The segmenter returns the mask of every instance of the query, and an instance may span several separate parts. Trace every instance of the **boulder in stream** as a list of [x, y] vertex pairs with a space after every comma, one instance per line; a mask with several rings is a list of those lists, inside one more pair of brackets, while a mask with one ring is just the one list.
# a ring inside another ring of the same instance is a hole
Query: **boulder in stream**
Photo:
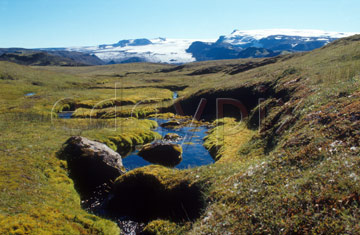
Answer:
[[90, 140], [84, 137], [78, 136], [72, 136], [64, 144], [62, 149], [58, 153], [59, 158], [67, 161], [69, 173], [70, 176], [74, 181], [75, 186], [79, 193], [83, 195], [89, 194], [101, 185], [110, 183], [116, 179], [116, 178], [125, 173], [125, 169], [122, 164], [122, 159], [119, 153], [115, 152], [106, 145], [102, 143]]
[[173, 167], [179, 164], [182, 160], [182, 149], [181, 145], [171, 143], [155, 142], [156, 143], [152, 143], [144, 145], [140, 150], [138, 154], [140, 156], [149, 162], [169, 167]]
[[173, 133], [167, 133], [164, 137], [163, 139], [169, 141], [176, 141], [182, 138], [180, 137], [182, 136], [177, 135], [179, 134]]

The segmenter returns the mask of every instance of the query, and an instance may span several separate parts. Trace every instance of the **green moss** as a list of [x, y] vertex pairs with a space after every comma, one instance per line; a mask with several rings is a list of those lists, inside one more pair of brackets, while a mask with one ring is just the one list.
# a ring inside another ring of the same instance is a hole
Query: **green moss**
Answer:
[[123, 108], [121, 107], [112, 108], [96, 109], [94, 109], [94, 110], [86, 108], [80, 108], [76, 109], [73, 115], [73, 117], [78, 118], [89, 118], [112, 119], [116, 117], [128, 117], [143, 118], [158, 112], [158, 109], [153, 107], [147, 107], [141, 106], [138, 108], [133, 108], [136, 106], [127, 106]]
[[111, 148], [121, 154], [125, 154], [137, 145], [142, 145], [150, 142], [156, 139], [161, 139], [161, 135], [151, 130], [157, 126], [157, 122], [150, 120], [137, 120], [139, 119], [118, 119], [117, 125], [112, 128], [105, 128], [101, 129], [84, 131], [83, 135], [90, 138], [106, 144]]
[[175, 116], [175, 114], [173, 113], [168, 112], [170, 113], [158, 113], [149, 115], [150, 119], [151, 118], [167, 119], [174, 118]]
[[175, 151], [179, 153], [181, 155], [183, 151], [181, 145], [175, 145], [174, 147]]
[[120, 184], [129, 178], [132, 179], [132, 178], [137, 176], [138, 175], [147, 175], [151, 177], [155, 177], [165, 188], [170, 189], [176, 185], [183, 181], [182, 176], [180, 175], [184, 174], [181, 171], [157, 165], [151, 165], [149, 166], [144, 167], [136, 169], [135, 169], [126, 173], [126, 176], [121, 177], [121, 176], [117, 178], [115, 182], [116, 184]]
[[143, 233], [149, 235], [170, 235], [181, 234], [185, 231], [175, 223], [170, 221], [164, 220], [153, 220], [155, 221], [151, 221], [149, 224], [148, 223], [144, 229]]
[[210, 130], [208, 135], [204, 138], [204, 147], [209, 150], [215, 161], [221, 160], [222, 162], [229, 161], [235, 161], [244, 160], [244, 158], [237, 155], [237, 152], [243, 145], [248, 143], [255, 133], [256, 132], [246, 128], [246, 124], [243, 122], [238, 122], [232, 118], [223, 118], [225, 119], [216, 120], [215, 123], [216, 127]]
[[95, 234], [120, 234], [120, 230], [112, 222], [99, 219], [100, 218], [91, 215], [85, 216], [76, 216], [69, 214], [63, 214], [56, 212], [56, 208], [48, 208], [45, 210], [39, 210], [30, 214], [19, 214], [15, 216], [9, 216], [1, 218], [0, 227], [1, 234], [53, 234], [54, 228], [57, 233], [68, 234], [88, 233]]
[[[151, 165], [146, 167], [138, 168], [126, 173], [115, 180], [113, 192], [115, 196], [110, 202], [109, 208], [122, 214], [126, 214], [134, 217], [142, 221], [150, 221], [157, 218], [169, 219], [173, 221], [180, 221], [193, 220], [198, 217], [204, 205], [200, 186], [189, 182], [183, 171], [176, 170], [156, 165]], [[126, 200], [126, 204], [122, 203]], [[143, 213], [136, 213], [140, 211]]]
[[7, 116], [2, 115], [0, 125], [3, 129], [1, 134], [2, 146], [7, 151], [7, 155], [1, 155], [1, 160], [0, 174], [7, 177], [0, 177], [0, 195], [2, 199], [0, 203], [1, 212], [0, 229], [0, 234], [51, 234], [55, 231], [65, 234], [93, 233], [100, 234], [119, 234], [119, 228], [112, 222], [87, 213], [80, 207], [80, 199], [66, 171], [66, 162], [56, 158], [55, 153], [61, 146], [63, 141], [68, 138], [68, 134], [59, 125], [50, 130], [51, 124], [49, 119], [37, 119], [30, 115], [28, 119], [24, 119], [25, 115], [19, 116], [7, 114]]

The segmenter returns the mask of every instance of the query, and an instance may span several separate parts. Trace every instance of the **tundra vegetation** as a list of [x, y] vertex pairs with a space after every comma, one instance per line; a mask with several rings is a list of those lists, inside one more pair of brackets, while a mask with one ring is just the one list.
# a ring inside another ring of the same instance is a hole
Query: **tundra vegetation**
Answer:
[[[142, 208], [149, 209], [142, 220], [146, 222], [145, 232], [149, 234], [301, 234], [360, 233], [360, 167], [360, 36], [356, 35], [336, 41], [314, 51], [280, 56], [268, 59], [209, 61], [178, 66], [146, 63], [79, 67], [26, 66], [0, 61], [0, 230], [0, 234], [117, 234], [121, 231], [113, 221], [89, 213], [81, 208], [80, 198], [68, 174], [66, 161], [59, 159], [56, 154], [70, 136], [78, 135], [104, 143], [123, 155], [136, 145], [143, 145], [161, 137], [152, 129], [158, 125], [147, 117], [173, 117], [175, 112], [173, 103], [180, 103], [185, 115], [194, 115], [201, 98], [207, 98], [207, 103], [201, 116], [214, 126], [205, 140], [205, 146], [216, 160], [214, 164], [183, 170], [179, 170], [153, 165], [133, 170], [119, 177], [114, 183], [118, 198], [132, 199], [119, 190], [133, 182], [142, 188], [142, 182], [151, 182], [159, 188], [144, 188], [144, 192], [153, 193], [159, 190], [161, 199], [171, 198], [166, 205], [175, 211], [165, 211], [152, 194]], [[241, 101], [248, 111], [247, 117], [239, 118], [239, 112], [230, 107], [225, 107], [226, 117], [216, 119], [216, 98], [232, 98]], [[72, 119], [58, 119], [56, 114], [62, 111], [74, 111]], [[127, 206], [115, 205], [120, 209], [135, 213]], [[172, 100], [174, 90], [180, 98]], [[186, 200], [185, 207], [180, 208], [181, 200]]]

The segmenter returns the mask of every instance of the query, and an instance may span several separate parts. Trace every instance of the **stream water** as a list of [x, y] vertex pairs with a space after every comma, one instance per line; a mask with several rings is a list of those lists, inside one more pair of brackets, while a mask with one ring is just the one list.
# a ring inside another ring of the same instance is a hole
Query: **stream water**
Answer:
[[24, 95], [25, 96], [32, 96], [36, 94], [37, 93], [31, 92]]
[[[154, 131], [158, 132], [162, 137], [169, 133], [174, 133], [180, 136], [179, 140], [170, 142], [175, 143], [182, 145], [183, 150], [182, 157], [183, 159], [180, 164], [177, 165], [176, 168], [181, 169], [191, 168], [193, 167], [210, 164], [214, 162], [212, 157], [202, 144], [204, 143], [203, 139], [206, 135], [208, 128], [205, 126], [195, 127], [189, 126], [173, 129], [161, 127], [161, 124], [168, 122], [170, 120], [162, 119], [150, 119], [157, 121], [158, 127]], [[133, 169], [151, 164], [138, 155], [138, 148], [134, 148], [136, 149], [127, 155], [122, 155], [122, 159], [124, 167], [128, 170], [132, 170]], [[62, 119], [71, 119], [72, 117], [73, 111], [66, 111], [58, 113], [58, 117]]]
[[59, 113], [58, 112], [58, 117], [64, 119], [69, 119], [71, 118], [73, 113], [75, 112], [71, 111], [64, 111]]
[[[182, 145], [183, 151], [182, 155], [183, 159], [180, 164], [177, 165], [176, 168], [181, 169], [191, 168], [193, 167], [210, 164], [214, 162], [212, 157], [203, 145], [203, 139], [206, 135], [208, 128], [204, 126], [196, 127], [187, 126], [175, 129], [172, 129], [161, 127], [162, 123], [168, 122], [168, 120], [162, 119], [151, 119], [157, 121], [159, 125], [154, 131], [158, 132], [163, 137], [168, 133], [173, 133], [178, 134], [181, 138], [177, 141], [170, 141]], [[143, 159], [143, 158], [137, 155], [138, 149], [126, 156], [123, 156], [123, 164], [126, 169], [129, 170], [151, 164]]]

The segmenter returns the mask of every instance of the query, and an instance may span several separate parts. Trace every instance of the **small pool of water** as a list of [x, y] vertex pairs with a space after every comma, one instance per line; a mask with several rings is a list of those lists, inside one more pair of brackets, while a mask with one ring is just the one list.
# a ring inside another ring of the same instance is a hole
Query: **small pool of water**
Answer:
[[30, 93], [28, 93], [23, 96], [32, 96], [36, 94], [37, 93], [32, 92]]
[[71, 117], [74, 112], [72, 111], [66, 111], [58, 113], [58, 117], [64, 119], [70, 119]]
[[[181, 144], [183, 149], [183, 155], [182, 153], [183, 161], [174, 168], [183, 169], [190, 168], [198, 166], [210, 164], [214, 162], [212, 157], [202, 144], [204, 143], [203, 139], [206, 135], [206, 131], [208, 131], [208, 128], [204, 126], [200, 127], [193, 127], [189, 126], [176, 129], [170, 129], [161, 127], [160, 124], [167, 122], [169, 120], [159, 119], [151, 119], [157, 121], [159, 125], [155, 130], [164, 137], [168, 133], [175, 133], [182, 137], [179, 141], [173, 142], [174, 143]], [[143, 158], [137, 155], [138, 151], [139, 150], [135, 150], [127, 156], [123, 156], [123, 165], [127, 170], [131, 170], [138, 167], [146, 166], [151, 164], [143, 159]]]

